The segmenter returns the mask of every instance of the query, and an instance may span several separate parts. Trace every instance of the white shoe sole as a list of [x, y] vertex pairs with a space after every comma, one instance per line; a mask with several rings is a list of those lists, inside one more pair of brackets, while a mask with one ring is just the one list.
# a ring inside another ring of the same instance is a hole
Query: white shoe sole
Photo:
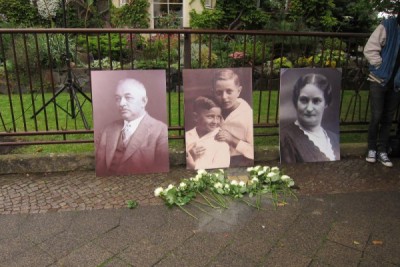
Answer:
[[376, 159], [374, 158], [368, 158], [367, 156], [366, 161], [370, 163], [375, 163], [376, 161]]
[[379, 161], [381, 164], [387, 167], [393, 167], [393, 163], [391, 161], [390, 163], [386, 162]]

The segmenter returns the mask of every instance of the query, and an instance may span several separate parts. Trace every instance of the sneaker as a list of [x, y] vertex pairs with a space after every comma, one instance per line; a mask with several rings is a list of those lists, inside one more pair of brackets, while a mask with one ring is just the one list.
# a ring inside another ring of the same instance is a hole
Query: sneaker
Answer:
[[367, 162], [374, 163], [376, 162], [376, 156], [377, 152], [374, 150], [368, 150], [368, 151], [366, 159]]
[[393, 164], [388, 157], [387, 153], [385, 152], [382, 152], [378, 153], [378, 161], [381, 162], [384, 166], [388, 167], [392, 167], [393, 165]]

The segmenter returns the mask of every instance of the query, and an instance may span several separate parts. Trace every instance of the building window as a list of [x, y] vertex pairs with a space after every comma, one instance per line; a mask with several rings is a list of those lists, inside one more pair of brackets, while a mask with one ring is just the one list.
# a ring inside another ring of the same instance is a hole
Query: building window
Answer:
[[153, 4], [153, 8], [154, 28], [183, 28], [183, 0], [154, 0]]
[[205, 0], [205, 7], [208, 8], [212, 8], [212, 0]]

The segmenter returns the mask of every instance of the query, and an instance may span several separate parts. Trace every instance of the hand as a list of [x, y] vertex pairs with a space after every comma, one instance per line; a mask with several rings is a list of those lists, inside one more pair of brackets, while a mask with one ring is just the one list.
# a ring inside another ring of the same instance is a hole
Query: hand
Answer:
[[205, 151], [205, 148], [202, 146], [197, 146], [197, 145], [195, 142], [193, 145], [189, 146], [188, 151], [193, 160], [195, 161], [204, 155]]
[[221, 142], [225, 142], [229, 144], [231, 146], [235, 148], [237, 145], [239, 141], [239, 139], [234, 136], [228, 131], [224, 129], [221, 129], [215, 137], [216, 140]]

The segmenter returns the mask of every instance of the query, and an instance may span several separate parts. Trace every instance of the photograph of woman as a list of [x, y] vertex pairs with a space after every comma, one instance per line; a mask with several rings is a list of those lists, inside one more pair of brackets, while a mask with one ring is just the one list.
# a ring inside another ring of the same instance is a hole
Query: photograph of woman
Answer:
[[280, 106], [279, 110], [280, 114], [280, 152], [281, 162], [286, 163], [329, 161], [340, 160], [339, 127], [339, 114], [341, 71], [337, 69], [326, 69], [286, 69], [281, 71], [281, 85]]

